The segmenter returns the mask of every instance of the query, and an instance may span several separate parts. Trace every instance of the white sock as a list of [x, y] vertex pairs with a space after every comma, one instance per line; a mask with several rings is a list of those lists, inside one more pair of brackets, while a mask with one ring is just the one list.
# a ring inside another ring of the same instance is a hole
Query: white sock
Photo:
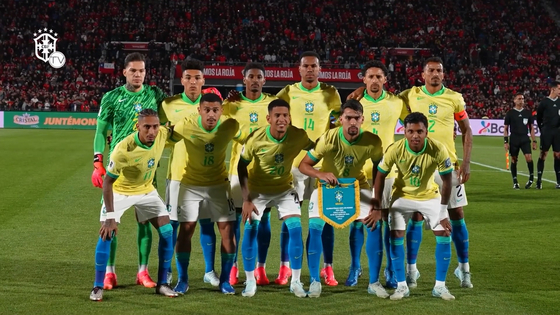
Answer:
[[440, 281], [436, 280], [435, 285], [435, 287], [444, 286], [445, 286], [445, 281]]
[[416, 264], [407, 264], [407, 270], [408, 272], [417, 271], [417, 268]]
[[398, 282], [397, 286], [398, 288], [403, 287], [407, 287], [407, 285], [406, 281], [401, 281], [403, 282]]
[[265, 268], [266, 264], [264, 263], [257, 263], [257, 268], [261, 268], [259, 267]]
[[244, 272], [246, 273], [246, 281], [256, 281], [254, 274], [254, 271], [248, 271]]
[[115, 273], [115, 266], [111, 266], [107, 265], [106, 268], [106, 273]]
[[237, 262], [234, 262], [233, 265], [233, 267], [238, 267]]
[[142, 272], [147, 270], [147, 265], [139, 265], [138, 273]]
[[324, 263], [324, 267], [322, 268], [331, 267], [332, 267], [332, 263], [326, 264], [328, 263]]
[[283, 266], [289, 267], [290, 265], [289, 261], [283, 262], [285, 261], [281, 261], [280, 265]]
[[466, 263], [459, 263], [459, 269], [464, 272], [470, 272], [470, 267], [468, 262]]
[[292, 276], [291, 281], [292, 283], [297, 282], [301, 281], [300, 280], [301, 273], [301, 269], [292, 269]]

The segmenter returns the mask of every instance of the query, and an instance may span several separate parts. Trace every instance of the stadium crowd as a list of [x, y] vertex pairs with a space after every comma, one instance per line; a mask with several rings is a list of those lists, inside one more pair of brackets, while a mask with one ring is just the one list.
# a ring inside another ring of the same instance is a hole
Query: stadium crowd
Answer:
[[[302, 51], [313, 49], [321, 55], [323, 67], [358, 68], [371, 59], [381, 59], [390, 69], [389, 91], [401, 91], [413, 85], [419, 85], [423, 57], [418, 53], [414, 56], [395, 56], [390, 53], [390, 47], [430, 48], [431, 55], [442, 56], [446, 70], [446, 86], [464, 94], [470, 118], [502, 118], [511, 106], [514, 93], [523, 92], [530, 110], [547, 94], [547, 80], [560, 80], [559, 61], [560, 40], [557, 34], [557, 24], [549, 17], [549, 13], [534, 0], [498, 0], [490, 2], [479, 0], [457, 0], [445, 2], [434, 0], [411, 0], [404, 2], [393, 0], [297, 1], [273, 0], [256, 2], [252, 1], [206, 0], [199, 1], [173, 0], [150, 2], [130, 0], [103, 3], [90, 0], [72, 0], [65, 2], [30, 0], [7, 0], [0, 3], [0, 99], [0, 110], [98, 111], [98, 104], [104, 92], [124, 83], [121, 69], [126, 52], [120, 41], [136, 41], [149, 42], [147, 84], [156, 84], [169, 93], [169, 80], [175, 64], [185, 58], [196, 58], [211, 64], [244, 64], [250, 60], [283, 67], [294, 65]], [[58, 35], [57, 49], [66, 55], [66, 65], [60, 69], [54, 69], [35, 57], [34, 33], [43, 28], [53, 29]], [[99, 63], [116, 63], [112, 73], [100, 73]]]

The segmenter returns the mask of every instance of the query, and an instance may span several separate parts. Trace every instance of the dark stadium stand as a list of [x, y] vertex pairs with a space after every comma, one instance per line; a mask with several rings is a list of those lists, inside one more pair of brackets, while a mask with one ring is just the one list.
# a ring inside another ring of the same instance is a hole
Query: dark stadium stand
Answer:
[[[168, 92], [174, 65], [185, 58], [198, 58], [209, 64], [243, 65], [250, 60], [262, 62], [269, 66], [287, 67], [297, 63], [299, 54], [306, 50], [315, 50], [321, 55], [323, 68], [357, 69], [370, 59], [381, 59], [391, 69], [388, 90], [399, 91], [420, 83], [421, 64], [425, 55], [418, 52], [412, 56], [391, 55], [390, 47], [429, 48], [429, 54], [444, 58], [447, 75], [446, 86], [463, 93], [471, 118], [501, 118], [512, 105], [513, 93], [523, 92], [530, 109], [547, 93], [546, 81], [560, 79], [558, 68], [560, 44], [557, 26], [543, 6], [532, 0], [455, 0], [451, 1], [421, 0], [398, 1], [394, 0], [296, 1], [273, 0], [265, 1], [210, 1], [114, 1], [72, 0], [65, 2], [29, 0], [6, 0], [0, 6], [0, 110], [97, 111], [99, 102], [104, 92], [124, 83], [120, 75], [127, 46], [117, 42], [149, 42], [146, 84], [156, 84]], [[60, 34], [56, 49], [66, 54], [67, 62], [62, 69], [54, 69], [34, 56], [33, 32], [46, 27]], [[100, 73], [99, 63], [114, 63], [115, 69]]]

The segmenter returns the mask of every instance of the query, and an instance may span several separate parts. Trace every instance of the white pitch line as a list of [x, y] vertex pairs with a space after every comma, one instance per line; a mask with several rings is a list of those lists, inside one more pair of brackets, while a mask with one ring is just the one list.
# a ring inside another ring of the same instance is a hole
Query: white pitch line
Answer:
[[[496, 167], [480, 163], [472, 161], [469, 163], [484, 167], [502, 172], [508, 173], [512, 173], [510, 171], [506, 170]], [[543, 178], [542, 181], [551, 183], [556, 184], [556, 182], [554, 181]], [[518, 175], [522, 175], [528, 177], [529, 177], [529, 174], [522, 172], [518, 172]], [[535, 182], [536, 180], [536, 175], [535, 177]]]

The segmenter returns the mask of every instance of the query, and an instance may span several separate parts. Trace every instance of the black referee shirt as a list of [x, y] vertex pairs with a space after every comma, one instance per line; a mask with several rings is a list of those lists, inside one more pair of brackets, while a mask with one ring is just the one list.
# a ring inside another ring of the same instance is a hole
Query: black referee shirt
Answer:
[[509, 126], [509, 129], [511, 136], [521, 137], [522, 136], [526, 136], [532, 127], [533, 123], [533, 119], [532, 115], [530, 111], [526, 109], [518, 110], [512, 109], [507, 112], [505, 117], [504, 124]]
[[541, 132], [541, 133], [553, 131], [560, 127], [560, 98], [552, 99], [548, 97], [541, 101], [537, 109], [537, 123]]

